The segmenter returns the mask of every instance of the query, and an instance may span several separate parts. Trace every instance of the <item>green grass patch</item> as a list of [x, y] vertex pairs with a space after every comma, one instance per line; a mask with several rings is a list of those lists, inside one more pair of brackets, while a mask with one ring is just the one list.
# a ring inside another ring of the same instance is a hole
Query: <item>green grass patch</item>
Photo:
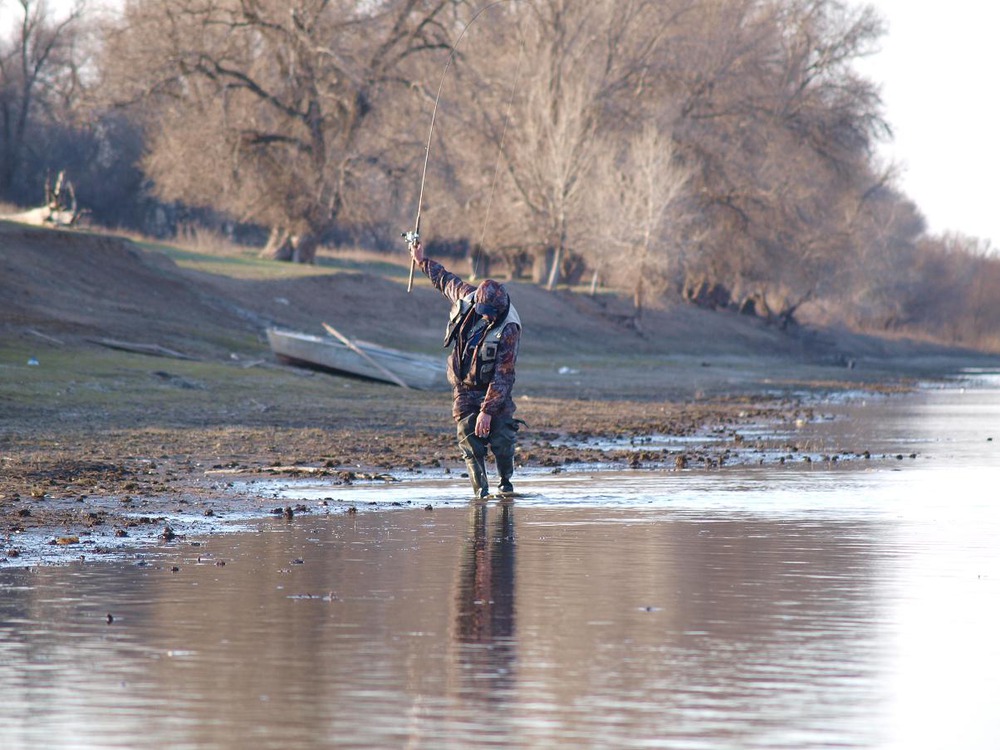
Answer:
[[341, 273], [365, 273], [393, 279], [405, 279], [408, 275], [408, 266], [401, 263], [401, 259], [383, 258], [373, 253], [321, 251], [314, 264], [301, 264], [261, 258], [257, 249], [230, 247], [220, 251], [186, 248], [167, 244], [138, 241], [138, 245], [146, 250], [164, 254], [182, 268], [244, 280], [294, 279], [311, 276]]
[[[413, 399], [421, 404], [433, 398], [429, 394], [414, 395], [382, 384], [271, 365], [245, 366], [246, 362], [177, 360], [96, 347], [71, 350], [13, 342], [0, 346], [0, 411], [13, 421], [27, 422], [42, 430], [73, 424], [83, 427], [107, 426], [236, 424], [248, 422], [321, 425], [353, 420], [366, 421], [373, 405], [394, 398]], [[447, 394], [433, 394], [443, 415], [447, 412]]]

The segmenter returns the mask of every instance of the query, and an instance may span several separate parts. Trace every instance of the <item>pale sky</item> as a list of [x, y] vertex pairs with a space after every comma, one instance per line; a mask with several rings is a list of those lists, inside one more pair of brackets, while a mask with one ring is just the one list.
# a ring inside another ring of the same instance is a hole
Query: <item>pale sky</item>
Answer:
[[858, 68], [871, 79], [881, 84], [886, 116], [894, 130], [894, 140], [883, 147], [881, 153], [901, 167], [900, 187], [919, 207], [934, 234], [952, 231], [989, 241], [995, 250], [1000, 250], [1000, 207], [997, 203], [1000, 168], [1000, 143], [997, 132], [1000, 116], [997, 92], [998, 54], [996, 50], [1000, 5], [990, 0], [869, 0], [889, 25], [880, 52]]
[[[847, 0], [857, 6], [868, 3], [876, 8], [889, 25], [879, 53], [857, 65], [860, 71], [881, 86], [886, 116], [894, 131], [894, 140], [882, 146], [881, 157], [898, 165], [900, 172], [899, 188], [922, 210], [932, 234], [954, 231], [988, 241], [1000, 252], [1000, 207], [994, 202], [1000, 195], [997, 184], [1000, 173], [1000, 136], [996, 135], [1000, 105], [995, 92], [1000, 65], [994, 45], [1000, 33], [1000, 4], [990, 0], [867, 0]], [[73, 0], [49, 0], [50, 7], [66, 8]], [[89, 0], [88, 7], [115, 3], [121, 0]], [[14, 0], [0, 0], [1, 11]]]

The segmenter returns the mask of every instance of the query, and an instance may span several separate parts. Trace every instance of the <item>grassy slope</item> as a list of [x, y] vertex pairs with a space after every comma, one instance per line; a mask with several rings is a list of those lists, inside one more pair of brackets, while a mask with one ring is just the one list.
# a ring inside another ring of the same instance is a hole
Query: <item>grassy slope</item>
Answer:
[[[30, 372], [23, 367], [33, 355], [54, 366], [45, 388], [65, 390], [65, 379], [89, 373], [87, 391], [96, 403], [119, 380], [150, 391], [149, 399], [159, 398], [163, 386], [219, 380], [238, 381], [277, 377], [277, 368], [244, 368], [246, 362], [273, 362], [263, 335], [270, 324], [317, 333], [326, 320], [354, 338], [443, 355], [440, 343], [448, 303], [420, 277], [411, 295], [406, 293], [406, 259], [402, 252], [388, 258], [324, 254], [316, 267], [263, 261], [248, 251], [230, 250], [222, 255], [89, 233], [41, 230], [0, 222], [0, 366], [6, 373], [0, 405], [35, 401], [27, 384], [43, 379], [44, 368]], [[607, 293], [596, 297], [564, 290], [552, 293], [525, 282], [508, 285], [525, 325], [517, 386], [522, 394], [599, 398], [684, 398], [699, 393], [793, 386], [802, 381], [883, 379], [903, 372], [921, 376], [963, 361], [982, 364], [973, 354], [803, 329], [785, 334], [747, 317], [677, 305], [645, 313], [642, 334], [622, 322], [630, 312], [626, 299]], [[197, 364], [110, 351], [91, 342], [99, 337], [161, 345], [199, 357]], [[182, 389], [197, 404], [198, 386], [165, 391], [174, 399]], [[164, 369], [181, 380], [152, 374]], [[858, 363], [852, 371], [842, 366], [848, 359]]]

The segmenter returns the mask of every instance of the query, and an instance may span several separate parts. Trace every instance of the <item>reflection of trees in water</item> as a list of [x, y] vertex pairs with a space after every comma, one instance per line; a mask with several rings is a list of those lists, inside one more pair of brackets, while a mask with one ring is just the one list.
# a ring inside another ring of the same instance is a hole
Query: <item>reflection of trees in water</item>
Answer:
[[455, 663], [460, 670], [462, 692], [469, 690], [488, 700], [496, 697], [496, 692], [512, 689], [514, 681], [513, 669], [516, 658], [515, 639], [515, 539], [512, 503], [503, 503], [491, 510], [485, 503], [475, 503], [469, 510], [469, 530], [463, 548], [455, 594], [453, 638], [457, 653]]

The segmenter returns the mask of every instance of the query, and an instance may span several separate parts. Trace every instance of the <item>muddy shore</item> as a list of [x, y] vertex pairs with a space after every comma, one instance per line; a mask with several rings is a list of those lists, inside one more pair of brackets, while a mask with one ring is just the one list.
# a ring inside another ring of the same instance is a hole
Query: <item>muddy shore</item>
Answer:
[[[0, 566], [25, 565], [29, 545], [47, 547], [46, 561], [99, 558], [131, 545], [148, 544], [192, 528], [222, 527], [231, 516], [309, 513], [310, 508], [282, 508], [255, 492], [249, 479], [311, 477], [341, 488], [360, 482], [392, 482], [402, 475], [451, 476], [465, 471], [456, 446], [448, 392], [421, 392], [284, 366], [268, 351], [263, 331], [270, 325], [314, 332], [327, 319], [356, 337], [441, 356], [440, 337], [448, 306], [424, 281], [405, 294], [405, 261], [373, 275], [331, 256], [312, 269], [147, 247], [119, 238], [28, 229], [0, 223]], [[536, 471], [571, 471], [578, 467], [722, 472], [731, 465], [777, 461], [896, 460], [872, 455], [868, 446], [802, 446], [789, 439], [789, 426], [821, 418], [828, 404], [876, 392], [886, 397], [970, 366], [997, 366], [996, 356], [873, 338], [813, 327], [780, 332], [754, 319], [679, 305], [645, 311], [640, 325], [628, 316], [628, 299], [610, 294], [595, 297], [515, 282], [509, 285], [525, 325], [515, 394], [523, 421], [516, 465]], [[161, 357], [103, 346], [106, 339], [155, 344], [183, 354], [186, 358]], [[683, 448], [659, 449], [643, 445], [653, 434], [685, 438]]]
[[[329, 485], [333, 496], [357, 483], [395, 483], [405, 476], [465, 476], [450, 420], [449, 394], [423, 393], [267, 363], [243, 369], [237, 364], [168, 364], [169, 370], [147, 369], [164, 363], [135, 355], [98, 353], [92, 367], [115, 370], [114, 378], [34, 384], [58, 394], [53, 400], [6, 419], [0, 445], [0, 557], [6, 566], [38, 560], [40, 544], [47, 562], [107, 557], [129, 547], [172, 540], [173, 535], [218, 530], [234, 517], [299, 516], [319, 509], [276, 505], [260, 488], [284, 479], [307, 478]], [[517, 414], [528, 424], [519, 437], [517, 468], [557, 472], [608, 468], [686, 472], [723, 471], [735, 465], [812, 461], [898, 460], [898, 456], [872, 456], [867, 446], [801, 446], [788, 437], [795, 425], [824, 418], [830, 403], [875, 393], [884, 398], [916, 386], [908, 376], [871, 383], [821, 381], [740, 385], [736, 392], [691, 392], [688, 398], [633, 400], [583, 400], [529, 392], [559, 390], [527, 375]], [[644, 447], [650, 436], [684, 437], [683, 449]], [[29, 373], [38, 379], [48, 359], [42, 357]], [[614, 375], [589, 372], [594, 382]], [[112, 389], [94, 404], [92, 393]], [[346, 499], [339, 511], [358, 510]], [[378, 503], [361, 510], [380, 510]]]

